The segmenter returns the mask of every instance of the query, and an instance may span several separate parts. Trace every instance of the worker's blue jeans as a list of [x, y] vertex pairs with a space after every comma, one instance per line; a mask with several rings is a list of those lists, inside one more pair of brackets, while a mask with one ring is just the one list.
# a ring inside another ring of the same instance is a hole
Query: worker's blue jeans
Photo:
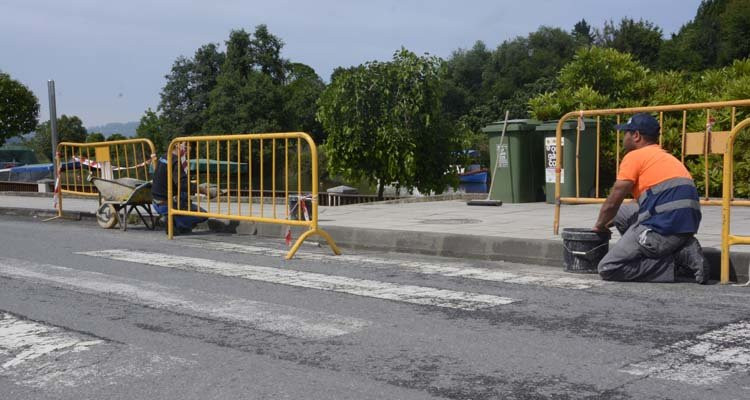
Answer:
[[[186, 216], [179, 215], [174, 217], [175, 228], [177, 229], [178, 233], [183, 233], [190, 232], [198, 224], [207, 220], [208, 218], [204, 217]], [[162, 203], [158, 203], [154, 200], [153, 205], [157, 213], [166, 217], [168, 217], [168, 205], [166, 202]], [[187, 198], [188, 194], [182, 192], [181, 199], [182, 199], [180, 209], [186, 210], [188, 209]], [[199, 208], [194, 204], [190, 204], [190, 211], [198, 211], [205, 212], [203, 208]], [[176, 202], [172, 204], [176, 208]]]

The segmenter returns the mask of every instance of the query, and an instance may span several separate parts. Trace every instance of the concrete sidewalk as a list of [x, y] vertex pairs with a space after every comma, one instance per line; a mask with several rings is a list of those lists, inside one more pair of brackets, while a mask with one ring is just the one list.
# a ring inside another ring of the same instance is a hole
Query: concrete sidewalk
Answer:
[[[375, 203], [334, 207], [319, 207], [319, 225], [331, 234], [336, 242], [344, 247], [427, 254], [477, 259], [500, 260], [558, 266], [562, 265], [562, 239], [552, 233], [554, 209], [552, 205], [544, 203], [506, 204], [500, 207], [467, 206], [465, 201], [452, 200], [393, 204]], [[721, 223], [721, 207], [707, 205], [703, 210], [703, 219], [698, 237], [712, 266], [713, 275], [718, 278]], [[6, 193], [0, 194], [0, 214], [51, 215], [54, 211], [51, 197]], [[561, 207], [561, 230], [566, 227], [587, 228], [594, 225], [600, 205], [569, 205]], [[262, 225], [242, 222], [228, 225], [232, 232], [282, 238], [284, 228], [279, 225]], [[747, 281], [750, 262], [750, 247], [736, 246], [732, 248], [733, 277], [742, 282]], [[65, 211], [86, 218], [91, 218], [97, 206], [97, 199], [65, 197], [63, 202]], [[750, 235], [750, 208], [734, 207], [732, 214], [732, 234]], [[256, 204], [252, 214], [257, 214], [259, 208]], [[244, 206], [243, 212], [246, 216], [250, 211]], [[619, 239], [615, 231], [613, 241]], [[277, 208], [281, 214], [284, 205]]]

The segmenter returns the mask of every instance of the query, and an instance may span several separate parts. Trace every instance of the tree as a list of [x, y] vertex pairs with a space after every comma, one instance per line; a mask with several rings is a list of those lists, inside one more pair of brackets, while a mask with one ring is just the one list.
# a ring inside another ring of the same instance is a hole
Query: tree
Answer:
[[420, 57], [402, 48], [390, 62], [370, 62], [352, 69], [339, 71], [335, 79], [321, 95], [317, 117], [329, 134], [324, 148], [328, 156], [328, 170], [354, 180], [365, 180], [378, 185], [378, 196], [382, 199], [385, 185], [391, 184], [411, 190], [416, 187], [421, 192], [443, 192], [450, 179], [448, 173], [453, 140], [452, 131], [443, 117], [441, 105], [443, 82], [440, 59], [428, 56]]
[[[80, 118], [76, 116], [71, 116], [63, 115], [57, 119], [58, 142], [68, 142], [81, 143], [86, 142], [87, 136], [87, 132]], [[51, 132], [50, 121], [46, 121], [38, 126], [37, 126], [35, 134], [31, 142], [32, 146], [40, 158], [51, 159], [53, 152], [51, 141]]]
[[217, 86], [210, 92], [207, 124], [207, 130], [214, 133], [234, 133], [271, 132], [280, 130], [283, 125], [283, 97], [280, 89], [283, 79], [285, 61], [280, 58], [280, 49], [284, 42], [269, 33], [263, 24], [256, 28], [255, 38], [243, 30], [235, 30], [230, 33], [230, 39], [226, 42], [227, 50], [226, 57], [217, 80]]
[[95, 132], [93, 133], [89, 133], [86, 138], [86, 143], [93, 143], [104, 142], [105, 138], [103, 134], [99, 132]]
[[219, 52], [216, 44], [207, 44], [198, 49], [191, 60], [180, 56], [173, 64], [170, 74], [166, 75], [167, 82], [161, 92], [161, 100], [158, 108], [161, 112], [165, 140], [173, 137], [197, 134], [203, 130], [209, 104], [209, 94], [216, 85], [221, 66], [224, 61], [224, 54]]
[[690, 71], [700, 71], [704, 69], [726, 66], [730, 65], [734, 60], [747, 58], [750, 54], [750, 44], [748, 40], [750, 36], [750, 0], [703, 0], [699, 6], [694, 19], [682, 26], [678, 33], [672, 36], [664, 45], [659, 58], [660, 68]]
[[166, 149], [168, 143], [163, 131], [162, 120], [155, 112], [148, 108], [143, 116], [141, 117], [140, 122], [136, 130], [136, 136], [139, 138], [143, 138], [151, 140], [156, 148], [157, 154], [162, 154]]
[[453, 52], [451, 56], [445, 64], [446, 70], [444, 109], [448, 116], [454, 120], [467, 113], [472, 109], [485, 101], [483, 94], [484, 86], [483, 72], [488, 66], [492, 53], [482, 41], [477, 41], [470, 50], [459, 49]]
[[270, 76], [274, 83], [278, 85], [284, 81], [286, 74], [286, 64], [289, 62], [281, 58], [281, 50], [284, 45], [283, 41], [269, 32], [266, 25], [262, 24], [256, 27], [253, 37], [250, 43], [252, 61], [259, 69], [263, 74]]
[[602, 47], [614, 48], [620, 52], [632, 54], [634, 58], [646, 66], [653, 68], [656, 66], [659, 59], [659, 54], [663, 41], [661, 29], [653, 23], [642, 19], [637, 21], [631, 18], [623, 18], [617, 26], [611, 20], [605, 23], [603, 31], [597, 32], [597, 44]]
[[19, 82], [12, 79], [8, 74], [0, 72], [0, 146], [4, 144], [5, 140], [17, 136], [33, 131], [38, 123], [39, 104], [35, 95], [25, 86]]
[[750, 0], [736, 0], [732, 1], [728, 1], [726, 7], [719, 20], [720, 38], [720, 45], [717, 57], [718, 65], [723, 66], [731, 64], [734, 60], [743, 59], [750, 57]]
[[593, 44], [595, 37], [590, 26], [584, 18], [582, 20], [576, 23], [573, 28], [572, 35], [579, 46], [589, 46]]
[[289, 63], [286, 81], [282, 91], [283, 99], [284, 130], [309, 132], [317, 143], [322, 143], [325, 139], [325, 135], [321, 125], [315, 118], [317, 110], [316, 102], [325, 88], [325, 84], [312, 68], [302, 63]]
[[106, 141], [110, 141], [125, 140], [128, 138], [119, 133], [114, 133], [108, 136], [106, 140]]
[[542, 26], [535, 32], [530, 33], [527, 38], [517, 38], [512, 41], [507, 41], [500, 45], [493, 54], [487, 69], [484, 72], [485, 82], [485, 89], [489, 95], [504, 99], [508, 98], [525, 84], [532, 83], [543, 77], [552, 77], [575, 55], [576, 43], [572, 36], [561, 29]]

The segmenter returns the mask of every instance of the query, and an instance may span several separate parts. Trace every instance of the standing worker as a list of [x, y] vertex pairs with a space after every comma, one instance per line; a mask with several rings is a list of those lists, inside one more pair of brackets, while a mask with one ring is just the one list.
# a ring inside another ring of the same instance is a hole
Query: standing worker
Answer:
[[[210, 190], [204, 185], [197, 186], [193, 183], [189, 183], [187, 177], [187, 166], [185, 161], [185, 156], [189, 150], [185, 143], [181, 143], [174, 147], [172, 154], [172, 179], [173, 207], [178, 208], [176, 203], [179, 177], [180, 203], [179, 209], [188, 210], [188, 197], [197, 191], [208, 194], [211, 197], [215, 197], [215, 188]], [[168, 175], [167, 154], [159, 158], [157, 164], [154, 174], [152, 189], [153, 204], [156, 210], [159, 214], [168, 218], [168, 205], [167, 201], [168, 191]], [[189, 233], [198, 224], [207, 220], [209, 218], [201, 217], [179, 215], [174, 217], [175, 229], [177, 233]], [[192, 204], [191, 211], [206, 211], [198, 208], [195, 204]]]
[[[624, 131], [623, 144], [626, 154], [623, 159], [612, 190], [602, 207], [593, 230], [600, 232], [608, 231], [613, 224], [622, 236], [598, 264], [598, 271], [603, 280], [620, 281], [675, 282], [675, 268], [687, 268], [694, 274], [696, 282], [704, 285], [709, 279], [709, 266], [703, 255], [701, 247], [694, 235], [698, 230], [701, 219], [699, 196], [690, 174], [682, 163], [658, 145], [660, 126], [654, 117], [646, 113], [637, 113], [624, 124], [617, 125], [618, 130]], [[637, 202], [621, 205], [626, 196], [631, 193]]]

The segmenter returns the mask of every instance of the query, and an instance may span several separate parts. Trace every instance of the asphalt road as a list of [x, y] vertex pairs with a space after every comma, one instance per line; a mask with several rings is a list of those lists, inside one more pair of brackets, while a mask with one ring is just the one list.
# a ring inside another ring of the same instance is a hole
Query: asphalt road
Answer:
[[295, 260], [283, 261], [284, 241], [205, 233], [166, 239], [164, 232], [104, 230], [92, 223], [63, 221], [42, 222], [33, 218], [0, 216], [0, 397], [7, 399], [450, 399], [750, 399], [750, 287], [687, 284], [623, 284], [600, 282], [596, 276], [567, 274], [556, 268], [411, 255], [345, 251], [345, 256], [333, 257], [326, 248], [303, 246]]

